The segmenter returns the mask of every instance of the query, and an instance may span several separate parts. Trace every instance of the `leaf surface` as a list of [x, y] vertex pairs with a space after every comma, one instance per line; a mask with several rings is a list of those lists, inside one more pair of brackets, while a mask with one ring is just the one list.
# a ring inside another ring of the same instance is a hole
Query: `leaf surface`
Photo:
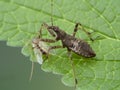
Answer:
[[[97, 56], [93, 58], [85, 58], [72, 53], [73, 62], [75, 67], [76, 76], [78, 80], [77, 90], [119, 90], [120, 88], [120, 52], [120, 29], [119, 31], [120, 23], [120, 0], [75, 0], [60, 0], [54, 0], [53, 5], [53, 20], [54, 25], [58, 26], [69, 34], [73, 34], [74, 27], [76, 22], [80, 22], [83, 26], [84, 28], [90, 32], [92, 32], [91, 37], [95, 39], [92, 43], [84, 32], [79, 30], [77, 33], [76, 37], [79, 38], [83, 39], [89, 43], [92, 47], [96, 53]], [[40, 30], [41, 24], [45, 22], [49, 25], [51, 25], [51, 4], [50, 0], [34, 0], [36, 1], [30, 0], [0, 0], [0, 40], [3, 40], [7, 42], [7, 45], [16, 47], [17, 46], [22, 47], [22, 53], [26, 56], [30, 56], [31, 61], [36, 61], [36, 58], [34, 57], [31, 43], [32, 39], [38, 35], [38, 31]], [[66, 85], [70, 86], [74, 86], [74, 80], [72, 68], [70, 61], [67, 55], [67, 49], [63, 48], [65, 49], [61, 49], [55, 50], [55, 53], [49, 56], [49, 59], [44, 62], [41, 68], [45, 71], [63, 75], [62, 82]], [[49, 35], [47, 31], [44, 31], [43, 37], [48, 38], [52, 38], [53, 37]], [[58, 43], [54, 43], [60, 45], [59, 41]]]

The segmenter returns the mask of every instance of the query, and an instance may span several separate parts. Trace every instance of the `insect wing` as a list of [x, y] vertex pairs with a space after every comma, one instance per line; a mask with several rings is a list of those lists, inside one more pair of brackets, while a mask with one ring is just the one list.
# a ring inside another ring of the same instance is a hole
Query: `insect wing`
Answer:
[[48, 52], [49, 47], [47, 47], [49, 46], [42, 41], [39, 41], [39, 47], [41, 47], [41, 48], [44, 52]]
[[42, 53], [39, 49], [35, 48], [34, 49], [34, 53], [36, 57], [38, 63], [41, 64], [43, 63]]

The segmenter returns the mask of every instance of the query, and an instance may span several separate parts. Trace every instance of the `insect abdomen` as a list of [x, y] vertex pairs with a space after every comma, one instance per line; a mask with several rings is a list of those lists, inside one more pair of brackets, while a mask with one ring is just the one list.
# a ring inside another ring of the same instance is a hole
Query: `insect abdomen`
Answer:
[[91, 57], [95, 57], [96, 55], [88, 43], [83, 41], [84, 40], [74, 40], [76, 41], [72, 41], [72, 47], [70, 47], [71, 50], [77, 54], [80, 55], [84, 57], [89, 57], [87, 58]]

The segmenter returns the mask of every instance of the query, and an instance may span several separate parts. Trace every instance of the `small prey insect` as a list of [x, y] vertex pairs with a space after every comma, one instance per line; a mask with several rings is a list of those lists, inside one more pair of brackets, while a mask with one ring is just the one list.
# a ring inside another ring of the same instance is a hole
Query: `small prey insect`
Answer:
[[42, 55], [47, 55], [48, 53], [48, 47], [44, 42], [39, 39], [41, 38], [34, 38], [32, 41], [32, 45], [34, 52], [35, 55], [38, 63], [41, 64], [43, 63], [43, 60]]
[[[40, 64], [42, 64], [44, 62], [43, 57], [44, 54], [46, 57], [47, 60], [49, 54], [53, 54], [54, 53], [50, 52], [51, 47], [50, 47], [44, 42], [51, 42], [51, 43], [56, 41], [54, 40], [47, 39], [43, 39], [42, 40], [41, 35], [39, 32], [40, 35], [34, 38], [33, 38], [32, 42], [32, 46], [33, 52], [37, 62]], [[32, 78], [33, 72], [34, 64], [32, 61], [32, 65], [31, 72], [29, 80], [33, 79]]]
[[[48, 57], [48, 52], [49, 48], [48, 48], [47, 44], [44, 44], [46, 43], [42, 41], [43, 39], [41, 41], [40, 36], [41, 35], [37, 36], [39, 37], [33, 38], [32, 42], [32, 46], [33, 52], [37, 62], [40, 64], [42, 64], [44, 60], [43, 59], [43, 55], [47, 55], [45, 56]], [[30, 81], [32, 78], [34, 65], [34, 62], [32, 62], [31, 73], [29, 79]]]

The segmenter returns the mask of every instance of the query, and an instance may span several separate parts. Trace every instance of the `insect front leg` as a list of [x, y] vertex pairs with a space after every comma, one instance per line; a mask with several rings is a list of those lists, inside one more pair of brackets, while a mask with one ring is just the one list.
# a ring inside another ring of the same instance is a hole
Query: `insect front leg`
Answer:
[[56, 37], [56, 36], [53, 31], [52, 31], [49, 29], [48, 28], [49, 26], [45, 23], [44, 22], [41, 26], [39, 33], [40, 33], [39, 37], [41, 38], [42, 36], [42, 32], [43, 28], [46, 28], [49, 33], [54, 37]]
[[49, 47], [48, 52], [49, 52], [53, 49], [65, 48], [64, 47], [59, 45], [57, 46], [53, 46]]
[[[77, 31], [80, 29], [82, 30], [87, 34], [91, 41], [95, 41], [91, 38], [90, 34], [92, 33], [90, 33], [84, 29], [84, 28], [80, 23], [76, 23], [73, 34], [74, 38], [75, 36]], [[79, 28], [79, 26], [80, 26], [80, 27]]]
[[75, 85], [75, 89], [76, 89], [77, 83], [78, 83], [75, 71], [74, 63], [73, 63], [71, 50], [68, 49], [68, 54], [72, 68], [73, 72], [74, 81]]
[[38, 40], [45, 42], [52, 43], [56, 42], [56, 40], [50, 39], [42, 39], [42, 38]]

